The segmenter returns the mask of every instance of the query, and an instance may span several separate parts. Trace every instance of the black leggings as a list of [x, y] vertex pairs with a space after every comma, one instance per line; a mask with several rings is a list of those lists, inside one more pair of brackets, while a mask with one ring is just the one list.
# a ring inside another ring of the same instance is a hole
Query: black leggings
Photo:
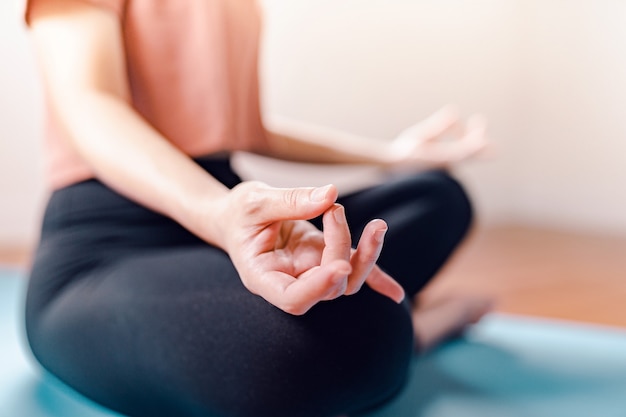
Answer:
[[[173, 221], [129, 201], [94, 179], [56, 191], [49, 201], [30, 280], [26, 309], [27, 334], [34, 355], [47, 370], [87, 397], [124, 414], [143, 417], [173, 416], [250, 417], [330, 417], [344, 413], [357, 413], [379, 405], [391, 398], [403, 385], [413, 351], [413, 331], [407, 303], [399, 305], [367, 288], [352, 296], [318, 304], [302, 317], [286, 314], [245, 289], [226, 253], [201, 241]], [[471, 207], [460, 185], [443, 172], [429, 172], [394, 181], [340, 198], [356, 241], [367, 221], [378, 216], [390, 224], [379, 265], [403, 285], [409, 297], [416, 293], [430, 280], [465, 234], [471, 219]], [[227, 160], [197, 162], [230, 188], [240, 181]]]

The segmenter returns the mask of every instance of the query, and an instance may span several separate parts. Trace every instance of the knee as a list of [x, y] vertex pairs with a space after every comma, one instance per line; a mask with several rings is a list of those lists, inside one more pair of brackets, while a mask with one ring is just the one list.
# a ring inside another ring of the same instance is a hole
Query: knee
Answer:
[[[375, 406], [393, 396], [404, 384], [413, 350], [413, 337], [409, 314], [403, 306], [399, 306], [368, 290], [363, 290], [363, 296], [359, 294], [320, 304], [303, 316], [297, 317], [280, 314], [274, 316], [261, 332], [250, 334], [248, 340], [234, 348], [241, 359], [230, 372], [241, 377], [237, 386], [228, 396], [221, 395], [219, 401], [229, 398], [223, 405], [227, 415], [236, 416], [301, 417], [326, 417], [361, 411]], [[222, 385], [220, 389], [228, 391], [227, 386]]]
[[[335, 323], [327, 338], [326, 361], [327, 367], [324, 371], [328, 381], [334, 378], [334, 388], [326, 392], [330, 400], [343, 405], [336, 410], [341, 414], [350, 414], [364, 411], [388, 400], [404, 385], [412, 356], [414, 344], [412, 323], [408, 309], [402, 305], [398, 305], [365, 287], [357, 296], [345, 297], [333, 305], [319, 305], [327, 309], [318, 313], [325, 318], [327, 323]], [[344, 393], [337, 398], [337, 393]]]
[[[307, 346], [302, 353], [312, 361], [299, 371], [309, 375], [310, 381], [316, 381], [317, 393], [314, 398], [310, 398], [311, 403], [319, 402], [327, 404], [330, 408], [310, 415], [325, 415], [350, 414], [364, 411], [388, 400], [404, 385], [413, 351], [414, 342], [412, 325], [409, 313], [405, 306], [398, 305], [365, 287], [359, 294], [318, 305], [311, 313], [310, 321], [316, 334], [323, 335], [315, 345]], [[292, 410], [284, 415], [299, 415]], [[317, 355], [311, 356], [314, 351]]]

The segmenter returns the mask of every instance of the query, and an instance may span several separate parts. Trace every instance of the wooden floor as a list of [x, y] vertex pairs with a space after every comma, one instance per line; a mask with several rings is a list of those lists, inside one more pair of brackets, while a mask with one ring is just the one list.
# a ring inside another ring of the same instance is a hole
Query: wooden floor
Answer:
[[0, 265], [4, 266], [7, 265], [13, 267], [17, 267], [22, 268], [27, 266], [30, 259], [30, 250], [23, 248], [18, 248], [0, 247]]
[[501, 227], [492, 229], [477, 229], [428, 289], [433, 296], [453, 292], [492, 295], [497, 303], [496, 309], [503, 312], [572, 320], [616, 326], [626, 327], [626, 239], [621, 239], [523, 227]]
[[[435, 297], [442, 294], [458, 293], [487, 294], [497, 299], [496, 310], [503, 312], [564, 319], [626, 327], [626, 239], [621, 239], [522, 227], [500, 227], [488, 229], [476, 229], [428, 289], [428, 295]], [[0, 249], [0, 264], [27, 265], [29, 258], [29, 251], [17, 248]]]

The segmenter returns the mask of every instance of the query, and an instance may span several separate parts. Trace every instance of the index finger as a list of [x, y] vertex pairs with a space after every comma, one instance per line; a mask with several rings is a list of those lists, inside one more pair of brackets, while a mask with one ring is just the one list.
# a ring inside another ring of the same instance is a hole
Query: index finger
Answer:
[[266, 300], [287, 313], [295, 315], [302, 315], [319, 302], [326, 299], [330, 295], [337, 292], [337, 288], [345, 285], [346, 277], [351, 271], [351, 267], [348, 262], [337, 260], [324, 266], [314, 267], [296, 278], [288, 274], [277, 271], [268, 272], [262, 276], [262, 283], [257, 293]]

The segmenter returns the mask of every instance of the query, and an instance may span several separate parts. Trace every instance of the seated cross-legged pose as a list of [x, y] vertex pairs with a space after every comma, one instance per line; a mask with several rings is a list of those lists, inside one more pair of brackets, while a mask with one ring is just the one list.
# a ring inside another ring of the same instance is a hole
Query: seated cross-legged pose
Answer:
[[[421, 306], [414, 298], [440, 268], [467, 232], [473, 212], [463, 188], [445, 172], [447, 166], [474, 156], [485, 147], [484, 122], [478, 117], [463, 120], [445, 108], [390, 141], [378, 141], [293, 123], [264, 125], [260, 113], [257, 66], [260, 19], [255, 0], [28, 0], [26, 14], [46, 88], [49, 121], [46, 134], [47, 171], [51, 191], [30, 278], [25, 311], [28, 341], [41, 366], [82, 394], [128, 416], [325, 417], [362, 412], [385, 403], [402, 387], [413, 352], [428, 349], [482, 316], [489, 307], [485, 300], [460, 297]], [[241, 181], [229, 164], [232, 151], [246, 151], [294, 161], [366, 164], [382, 167], [415, 167], [413, 173], [339, 198], [336, 186], [278, 189], [257, 181]], [[437, 140], [452, 135], [454, 140]]]

